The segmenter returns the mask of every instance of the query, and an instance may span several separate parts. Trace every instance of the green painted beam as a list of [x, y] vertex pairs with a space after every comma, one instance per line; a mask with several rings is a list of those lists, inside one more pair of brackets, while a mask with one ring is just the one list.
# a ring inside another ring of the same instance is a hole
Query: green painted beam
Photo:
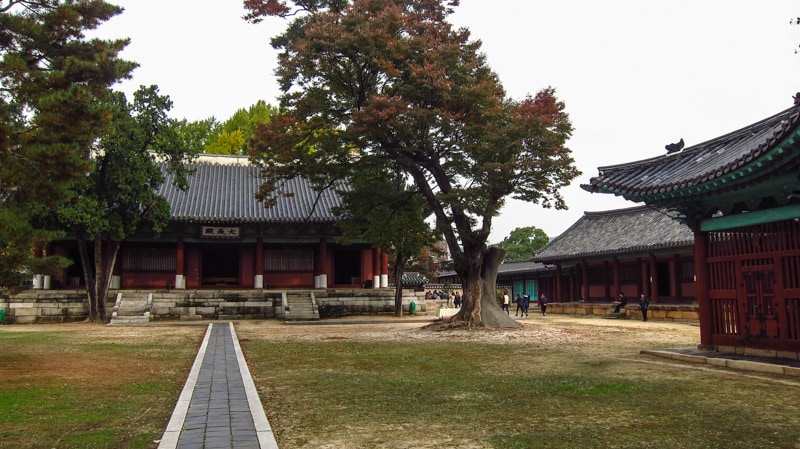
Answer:
[[800, 205], [792, 205], [782, 207], [759, 211], [738, 214], [706, 219], [701, 221], [701, 230], [706, 232], [723, 230], [774, 222], [798, 218], [800, 218]]

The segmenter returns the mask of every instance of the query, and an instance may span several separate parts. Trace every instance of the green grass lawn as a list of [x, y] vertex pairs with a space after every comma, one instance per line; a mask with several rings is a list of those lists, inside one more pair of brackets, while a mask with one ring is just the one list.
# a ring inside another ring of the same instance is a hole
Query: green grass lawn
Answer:
[[467, 341], [409, 342], [377, 342], [341, 340], [290, 342], [249, 341], [244, 344], [256, 373], [271, 424], [282, 448], [345, 447], [374, 448], [408, 447], [447, 448], [800, 448], [800, 381], [790, 385], [772, 383], [772, 379], [672, 363], [634, 353], [609, 354], [600, 348], [556, 346]]
[[[281, 449], [304, 448], [718, 448], [800, 448], [800, 380], [669, 361], [639, 354], [639, 350], [696, 344], [697, 327], [635, 322], [610, 323], [606, 320], [548, 318], [512, 331], [438, 333], [419, 330], [420, 324], [385, 326], [285, 326], [275, 322], [237, 322], [237, 331]], [[206, 327], [166, 326], [132, 329], [69, 323], [65, 325], [0, 326], [0, 448], [154, 448], [165, 427], [193, 361]]]
[[166, 328], [152, 328], [145, 332], [95, 325], [72, 324], [56, 326], [3, 326], [0, 332], [0, 448], [58, 448], [88, 449], [93, 448], [155, 448], [154, 441], [160, 439], [195, 356], [198, 344], [205, 328], [181, 329], [176, 332]]

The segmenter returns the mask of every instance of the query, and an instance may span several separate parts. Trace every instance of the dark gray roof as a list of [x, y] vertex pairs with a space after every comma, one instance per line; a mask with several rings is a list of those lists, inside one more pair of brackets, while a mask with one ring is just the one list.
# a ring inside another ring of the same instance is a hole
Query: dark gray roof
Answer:
[[674, 249], [693, 246], [693, 233], [687, 226], [668, 215], [666, 211], [648, 206], [640, 206], [631, 208], [600, 212], [585, 212], [584, 216], [558, 237], [554, 239], [542, 248], [532, 260], [545, 263], [595, 256], [604, 256], [662, 249]]
[[528, 273], [545, 269], [544, 264], [530, 260], [514, 261], [506, 261], [501, 264], [498, 271], [498, 275], [511, 275], [517, 273]]
[[599, 176], [592, 178], [589, 185], [581, 186], [586, 190], [605, 193], [614, 193], [638, 202], [647, 197], [662, 195], [673, 195], [677, 192], [684, 192], [697, 186], [728, 176], [746, 167], [748, 176], [757, 175], [760, 171], [773, 170], [780, 165], [773, 159], [776, 155], [771, 155], [769, 164], [751, 165], [772, 151], [787, 138], [796, 133], [800, 122], [800, 106], [796, 105], [773, 116], [733, 132], [697, 145], [685, 148], [680, 152], [629, 163], [598, 168]]
[[173, 221], [182, 222], [227, 223], [295, 223], [310, 222], [314, 223], [333, 222], [335, 218], [331, 208], [341, 205], [340, 197], [332, 190], [325, 190], [319, 198], [306, 179], [296, 178], [287, 183], [286, 190], [295, 194], [289, 197], [278, 197], [277, 205], [267, 208], [253, 197], [264, 180], [260, 176], [260, 168], [247, 164], [222, 164], [206, 162], [198, 162], [188, 166], [196, 172], [189, 177], [189, 189], [184, 192], [172, 186], [173, 177], [169, 173], [158, 193], [166, 198], [170, 205]]
[[[535, 262], [531, 259], [518, 261], [506, 261], [501, 264], [498, 270], [498, 276], [505, 275], [512, 275], [518, 273], [529, 273], [537, 271], [543, 271], [547, 270], [543, 263]], [[455, 271], [450, 270], [439, 273], [439, 277], [447, 277], [456, 275]]]
[[429, 283], [428, 279], [419, 273], [417, 272], [404, 272], [402, 276], [403, 285], [408, 286], [412, 286], [425, 285]]

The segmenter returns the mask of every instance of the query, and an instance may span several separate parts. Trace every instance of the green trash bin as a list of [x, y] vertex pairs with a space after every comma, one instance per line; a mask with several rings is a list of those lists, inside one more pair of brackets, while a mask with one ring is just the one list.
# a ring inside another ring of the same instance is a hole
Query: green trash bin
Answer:
[[0, 309], [0, 325], [3, 322], [6, 311], [5, 309]]
[[411, 303], [410, 301], [409, 312], [412, 315], [416, 313], [416, 303], [412, 301]]

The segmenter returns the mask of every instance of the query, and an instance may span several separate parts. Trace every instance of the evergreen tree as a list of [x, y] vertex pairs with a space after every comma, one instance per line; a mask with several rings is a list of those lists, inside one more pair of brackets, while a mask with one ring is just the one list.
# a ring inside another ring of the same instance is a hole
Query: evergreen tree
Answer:
[[121, 79], [129, 77], [136, 64], [118, 58], [118, 54], [128, 43], [127, 39], [113, 40], [88, 39], [83, 35], [122, 11], [119, 7], [97, 0], [68, 1], [52, 0], [0, 0], [0, 236], [4, 236], [0, 245], [0, 289], [19, 287], [21, 280], [35, 273], [53, 274], [63, 268], [65, 260], [50, 257], [42, 259], [34, 257], [38, 251], [47, 256], [44, 245], [58, 235], [40, 227], [39, 217], [55, 205], [71, 197], [73, 184], [80, 181], [90, 169], [89, 152], [92, 145], [107, 128], [110, 116], [105, 100], [112, 85]]

